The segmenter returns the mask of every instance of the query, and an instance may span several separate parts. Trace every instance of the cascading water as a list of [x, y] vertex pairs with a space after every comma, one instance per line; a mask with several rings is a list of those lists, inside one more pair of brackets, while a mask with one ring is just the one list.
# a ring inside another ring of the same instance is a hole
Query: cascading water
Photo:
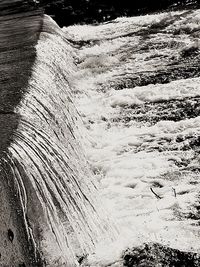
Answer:
[[[43, 14], [41, 10], [35, 10], [35, 1], [3, 0], [0, 4], [0, 86], [0, 233], [0, 265], [4, 267], [45, 266], [59, 267], [88, 266], [173, 266], [199, 266], [200, 259], [198, 255], [199, 249], [199, 155], [199, 70], [199, 11], [188, 10], [131, 18], [120, 18], [114, 21], [97, 26], [74, 26], [61, 30], [53, 20]], [[119, 232], [104, 209], [106, 205], [118, 226]], [[97, 180], [100, 180], [101, 189], [99, 192]]]
[[[98, 199], [97, 187], [87, 163], [81, 144], [80, 128], [82, 123], [72, 101], [68, 79], [71, 74], [76, 71], [72, 49], [57, 25], [50, 18], [43, 16], [41, 11], [28, 10], [24, 11], [23, 1], [16, 1], [12, 3], [3, 0], [1, 8], [7, 7], [2, 14], [2, 23], [0, 28], [1, 42], [1, 93], [0, 118], [1, 122], [0, 143], [1, 209], [0, 231], [1, 236], [0, 247], [2, 266], [74, 266], [79, 265], [86, 255], [94, 250], [96, 244], [102, 240], [109, 241], [115, 238], [117, 231], [105, 214]], [[19, 12], [13, 12], [19, 8]]]

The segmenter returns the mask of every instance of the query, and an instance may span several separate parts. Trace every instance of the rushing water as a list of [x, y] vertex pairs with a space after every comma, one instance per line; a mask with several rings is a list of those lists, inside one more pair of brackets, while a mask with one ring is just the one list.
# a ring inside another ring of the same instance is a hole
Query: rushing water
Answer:
[[[72, 100], [69, 79], [77, 70], [74, 62], [72, 46], [66, 40], [63, 33], [54, 21], [40, 12], [29, 10], [25, 12], [21, 7], [18, 14], [11, 4], [11, 9], [7, 9], [1, 18], [3, 22], [0, 27], [1, 43], [1, 85], [0, 120], [1, 124], [0, 139], [1, 212], [0, 231], [1, 239], [0, 244], [1, 266], [35, 266], [77, 266], [87, 254], [93, 251], [97, 243], [103, 240], [111, 241], [117, 234], [114, 224], [109, 222], [103, 207], [100, 206], [96, 183], [89, 168], [82, 148], [80, 131], [82, 123]], [[20, 1], [14, 1], [13, 5], [20, 5]], [[7, 8], [8, 2], [3, 2]]]
[[[96, 26], [73, 26], [65, 28], [66, 36], [77, 48], [76, 52], [79, 71], [73, 77], [73, 83], [75, 103], [83, 119], [86, 131], [85, 148], [93, 171], [96, 177], [100, 182], [102, 196], [118, 224], [129, 246], [136, 246], [144, 242], [157, 242], [185, 251], [200, 252], [199, 233], [199, 153], [200, 111], [199, 107], [200, 87], [199, 70], [200, 48], [199, 40], [200, 20], [200, 10], [190, 11], [173, 12], [129, 18], [120, 18], [112, 22]], [[101, 259], [106, 260], [109, 252], [105, 251]], [[119, 242], [115, 247], [121, 248]], [[113, 252], [113, 258], [117, 255]]]
[[[200, 252], [199, 235], [199, 132], [200, 126], [199, 47], [200, 11], [182, 11], [131, 18], [120, 18], [114, 21], [96, 26], [74, 26], [61, 30], [49, 16], [43, 16], [41, 11], [25, 10], [21, 0], [15, 0], [11, 3], [7, 0], [0, 4], [2, 8], [0, 30], [1, 70], [0, 115], [0, 196], [1, 204], [0, 237], [0, 263], [4, 266], [55, 266], [122, 266], [122, 252], [128, 247], [134, 247], [150, 241], [182, 250], [196, 252]], [[7, 8], [8, 2], [12, 8]], [[98, 187], [100, 187], [100, 202]]]

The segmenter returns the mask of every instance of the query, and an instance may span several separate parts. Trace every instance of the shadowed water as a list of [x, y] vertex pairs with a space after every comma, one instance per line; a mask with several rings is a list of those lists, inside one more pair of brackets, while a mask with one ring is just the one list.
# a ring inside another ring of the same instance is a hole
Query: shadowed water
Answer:
[[[21, 193], [19, 189], [19, 181], [15, 180], [11, 163], [12, 157], [8, 150], [9, 146], [14, 139], [14, 135], [21, 119], [21, 115], [14, 110], [19, 104], [25, 94], [34, 61], [36, 57], [36, 50], [35, 48], [42, 25], [42, 15], [41, 11], [31, 11], [28, 6], [24, 6], [18, 1], [1, 1], [0, 6], [0, 84], [1, 88], [0, 93], [0, 172], [1, 181], [0, 188], [1, 192], [0, 197], [1, 205], [0, 236], [1, 234], [0, 249], [1, 257], [0, 262], [1, 266], [20, 266], [20, 264], [24, 264], [28, 266], [36, 265], [36, 262], [40, 263], [40, 258], [34, 244], [29, 227], [28, 223], [25, 218], [26, 214], [24, 212], [21, 201]], [[17, 5], [19, 10], [23, 9], [24, 13], [17, 13]], [[9, 15], [14, 12], [16, 15]]]

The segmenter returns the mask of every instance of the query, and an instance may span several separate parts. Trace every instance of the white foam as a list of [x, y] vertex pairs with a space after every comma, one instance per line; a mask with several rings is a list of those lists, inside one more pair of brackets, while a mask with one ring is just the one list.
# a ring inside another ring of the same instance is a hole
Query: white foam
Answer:
[[[96, 26], [72, 26], [64, 30], [75, 41], [91, 40], [99, 40], [83, 47], [76, 52], [80, 62], [79, 70], [73, 78], [76, 105], [83, 119], [86, 129], [85, 149], [89, 161], [98, 181], [100, 181], [102, 198], [118, 224], [126, 242], [121, 240], [116, 244], [109, 245], [109, 249], [104, 245], [97, 248], [96, 254], [89, 258], [90, 266], [104, 266], [111, 263], [120, 266], [120, 252], [128, 246], [138, 245], [143, 242], [154, 241], [182, 250], [195, 251], [200, 251], [199, 234], [194, 222], [196, 221], [183, 216], [195, 211], [194, 204], [197, 200], [199, 177], [198, 173], [190, 171], [189, 167], [194, 168], [199, 166], [199, 158], [192, 149], [182, 150], [183, 146], [189, 144], [187, 139], [180, 143], [176, 142], [177, 137], [198, 136], [200, 132], [200, 117], [181, 120], [177, 122], [173, 121], [160, 121], [152, 125], [142, 122], [132, 121], [125, 123], [121, 121], [124, 106], [141, 106], [145, 103], [155, 103], [160, 101], [181, 100], [200, 96], [200, 82], [199, 78], [182, 79], [165, 84], [152, 84], [130, 88], [122, 87], [121, 90], [116, 90], [118, 80], [128, 78], [141, 72], [165, 70], [170, 56], [180, 59], [180, 51], [194, 42], [193, 36], [184, 34], [176, 36], [170, 34], [170, 30], [177, 25], [173, 18], [182, 14], [189, 26], [189, 19], [194, 16], [195, 23], [194, 29], [200, 22], [199, 11], [165, 13], [134, 18], [120, 18], [113, 22]], [[152, 35], [148, 44], [153, 44], [145, 53], [136, 48], [142, 46], [140, 38], [133, 33], [147, 28], [153, 24], [162, 22], [171, 19], [171, 25], [166, 28], [166, 32]], [[181, 164], [184, 160], [191, 161], [186, 171]], [[154, 49], [154, 45], [166, 42], [166, 46]], [[176, 42], [176, 47], [171, 46], [172, 42]], [[180, 17], [177, 23], [181, 23]]]

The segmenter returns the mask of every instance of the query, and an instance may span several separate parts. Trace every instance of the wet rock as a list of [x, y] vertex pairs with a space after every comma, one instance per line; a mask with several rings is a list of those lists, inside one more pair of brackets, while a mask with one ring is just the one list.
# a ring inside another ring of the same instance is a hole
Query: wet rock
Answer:
[[186, 266], [196, 267], [200, 265], [200, 255], [196, 254], [197, 253], [187, 252], [181, 251], [167, 247], [157, 243], [151, 243], [149, 244], [145, 244], [140, 247], [136, 247], [132, 249], [127, 249], [123, 254], [123, 266], [132, 267], [158, 267], [162, 266], [169, 267], [188, 267]]

